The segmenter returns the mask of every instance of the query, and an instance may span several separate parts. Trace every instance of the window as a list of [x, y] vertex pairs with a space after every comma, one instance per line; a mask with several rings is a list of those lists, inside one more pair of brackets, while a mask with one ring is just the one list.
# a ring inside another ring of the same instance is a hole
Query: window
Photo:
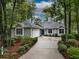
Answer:
[[48, 33], [52, 33], [52, 29], [48, 29]]
[[60, 34], [64, 33], [64, 29], [59, 29], [59, 32]]
[[16, 31], [16, 35], [22, 35], [23, 33], [23, 29], [21, 28], [17, 28]]

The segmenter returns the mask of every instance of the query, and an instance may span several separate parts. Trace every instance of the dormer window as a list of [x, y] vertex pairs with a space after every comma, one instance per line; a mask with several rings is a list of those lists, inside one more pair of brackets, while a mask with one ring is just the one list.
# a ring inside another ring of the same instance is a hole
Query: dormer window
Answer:
[[18, 36], [23, 36], [24, 32], [24, 30], [21, 25], [16, 25], [15, 31], [15, 35]]
[[64, 29], [59, 29], [59, 33], [62, 34], [64, 34]]
[[16, 35], [22, 35], [23, 33], [23, 29], [21, 28], [17, 28], [16, 31]]

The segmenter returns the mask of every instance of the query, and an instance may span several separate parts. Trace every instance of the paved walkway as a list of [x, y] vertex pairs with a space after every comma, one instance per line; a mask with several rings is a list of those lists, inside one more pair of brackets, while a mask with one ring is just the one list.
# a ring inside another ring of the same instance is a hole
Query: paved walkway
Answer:
[[58, 47], [57, 44], [60, 39], [61, 38], [49, 37], [40, 37], [39, 36], [38, 41], [35, 46], [31, 49], [30, 48], [30, 52], [29, 50], [26, 54], [19, 58], [20, 59], [64, 59], [62, 55], [58, 52], [57, 47]]

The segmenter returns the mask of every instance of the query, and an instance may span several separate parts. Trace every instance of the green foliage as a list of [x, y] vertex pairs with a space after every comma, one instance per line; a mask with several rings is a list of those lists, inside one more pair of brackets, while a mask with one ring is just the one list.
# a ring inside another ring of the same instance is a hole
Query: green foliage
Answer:
[[1, 47], [0, 49], [0, 55], [1, 53]]
[[36, 36], [34, 39], [33, 37], [33, 42], [36, 43], [38, 39]]
[[25, 53], [26, 49], [30, 49], [31, 47], [31, 45], [32, 47], [34, 43], [35, 44], [37, 40], [37, 38], [32, 38], [28, 36], [23, 36], [18, 38], [21, 38], [21, 42], [22, 42], [21, 46], [17, 49], [17, 52], [21, 54], [21, 55]]
[[15, 38], [20, 40], [24, 38], [21, 36], [15, 36], [17, 37]]
[[[67, 37], [67, 39], [75, 39], [75, 36], [72, 34], [68, 34]], [[62, 35], [61, 38], [62, 36], [62, 41], [66, 41], [66, 35]]]
[[76, 40], [79, 40], [79, 34], [75, 34]]
[[59, 41], [58, 44], [59, 45], [60, 44], [64, 44], [64, 42], [63, 41]]
[[79, 59], [79, 48], [71, 47], [69, 48], [68, 48], [67, 52], [68, 52], [70, 59]]
[[17, 51], [18, 53], [22, 55], [25, 51], [25, 47], [23, 46], [22, 46], [18, 48]]
[[65, 44], [61, 43], [58, 45], [58, 48], [61, 53], [66, 51], [67, 50], [67, 46]]
[[30, 48], [29, 44], [24, 44], [26, 45], [20, 46], [17, 50], [17, 52], [21, 54], [21, 55], [25, 53], [26, 49], [30, 49]]
[[24, 36], [23, 39], [26, 40], [32, 40], [33, 38], [29, 36]]
[[68, 39], [66, 43], [67, 47], [75, 46], [75, 39]]
[[[12, 33], [11, 29], [12, 30], [14, 25], [19, 22], [21, 22], [27, 19], [27, 18], [31, 18], [32, 17], [32, 11], [33, 7], [25, 0], [6, 0], [1, 2], [1, 0], [0, 0], [1, 4], [0, 2], [0, 31], [3, 41], [5, 37], [6, 39], [8, 35], [9, 36], [11, 37], [11, 31]], [[8, 42], [6, 42], [7, 46], [8, 44]], [[31, 16], [29, 15], [30, 13], [31, 15]], [[3, 42], [5, 43], [5, 41]]]
[[30, 48], [29, 44], [26, 44], [24, 45], [25, 49], [29, 49]]
[[23, 36], [22, 38], [24, 39], [21, 39], [22, 42], [26, 44], [27, 42], [29, 45], [29, 41], [32, 41], [34, 39], [29, 36]]

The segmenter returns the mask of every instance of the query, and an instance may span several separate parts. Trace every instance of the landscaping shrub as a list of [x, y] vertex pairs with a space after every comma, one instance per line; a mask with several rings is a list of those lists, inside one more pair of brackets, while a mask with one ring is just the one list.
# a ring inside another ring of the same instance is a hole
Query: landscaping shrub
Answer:
[[17, 52], [22, 55], [23, 54], [25, 53], [26, 49], [30, 49], [30, 46], [28, 44], [24, 44], [26, 45], [20, 46], [17, 50]]
[[24, 36], [23, 39], [28, 40], [34, 39], [32, 37], [28, 36]]
[[29, 49], [31, 47], [27, 44], [24, 45], [25, 49]]
[[[75, 35], [71, 34], [68, 34], [67, 37], [69, 39], [75, 39]], [[61, 35], [62, 41], [66, 41], [66, 35], [62, 35], [62, 37]]]
[[4, 47], [6, 48], [12, 46], [13, 46], [13, 42], [12, 38], [8, 36], [6, 40], [5, 38], [3, 41], [4, 44], [5, 42]]
[[75, 34], [75, 39], [78, 40], [79, 40], [79, 34]]
[[66, 35], [62, 35], [62, 37], [61, 35], [62, 41], [66, 41], [65, 36]]
[[23, 38], [22, 36], [16, 36], [15, 41], [16, 39], [16, 43], [20, 42]]
[[25, 36], [25, 38], [24, 36], [22, 40], [23, 44], [21, 45], [28, 44], [31, 46], [33, 46], [37, 41], [37, 37], [33, 38], [28, 36]]
[[33, 38], [32, 38], [28, 36], [24, 36], [22, 40], [21, 40], [24, 44], [28, 44], [33, 41]]
[[25, 48], [26, 47], [22, 46], [18, 48], [17, 51], [20, 55], [24, 54], [25, 50]]
[[20, 40], [24, 38], [21, 36], [15, 36], [17, 37], [15, 38]]
[[67, 50], [67, 46], [65, 44], [61, 43], [58, 45], [59, 52], [60, 51], [62, 53], [66, 51]]
[[36, 37], [34, 38], [33, 39], [33, 44], [37, 42], [38, 38]]
[[71, 59], [79, 59], [79, 48], [71, 47], [67, 49], [67, 52], [70, 58]]
[[23, 54], [24, 52], [25, 48], [26, 47], [22, 46], [18, 48], [17, 51], [18, 53]]
[[63, 41], [59, 41], [58, 44], [59, 45], [60, 44], [64, 44], [64, 42]]
[[68, 48], [71, 46], [75, 46], [75, 39], [68, 39], [66, 43], [66, 44]]

